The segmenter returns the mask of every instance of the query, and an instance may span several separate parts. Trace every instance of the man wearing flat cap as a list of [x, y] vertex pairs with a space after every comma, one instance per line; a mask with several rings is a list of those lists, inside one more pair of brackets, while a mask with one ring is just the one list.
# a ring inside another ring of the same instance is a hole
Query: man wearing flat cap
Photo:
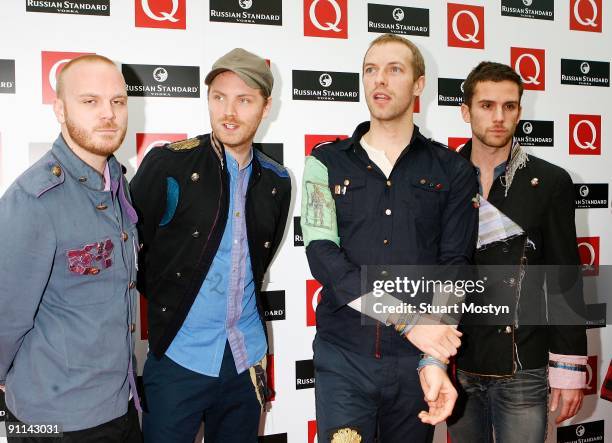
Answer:
[[145, 413], [143, 419], [145, 442], [192, 443], [203, 420], [206, 443], [256, 442], [261, 410], [268, 394], [265, 377], [267, 341], [261, 298], [262, 281], [283, 236], [291, 197], [291, 182], [286, 169], [253, 147], [252, 142], [260, 122], [270, 112], [273, 77], [265, 60], [238, 47], [217, 60], [205, 80], [208, 90], [208, 105], [212, 132], [151, 150], [144, 160], [130, 186], [139, 219], [138, 226], [142, 243], [139, 259], [138, 287], [148, 300], [149, 353], [144, 369]]

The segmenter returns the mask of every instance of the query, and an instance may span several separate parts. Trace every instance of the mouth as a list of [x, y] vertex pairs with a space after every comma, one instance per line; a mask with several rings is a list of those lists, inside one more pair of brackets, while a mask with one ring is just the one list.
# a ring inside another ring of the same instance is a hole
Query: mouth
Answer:
[[223, 128], [228, 131], [233, 131], [238, 129], [239, 127], [240, 126], [234, 123], [229, 123], [225, 122], [227, 123], [222, 123]]
[[384, 93], [378, 92], [376, 94], [375, 92], [372, 96], [375, 102], [382, 102], [380, 103], [388, 102], [391, 98], [390, 96]]
[[112, 134], [118, 132], [119, 129], [117, 128], [100, 128], [95, 131], [104, 134]]

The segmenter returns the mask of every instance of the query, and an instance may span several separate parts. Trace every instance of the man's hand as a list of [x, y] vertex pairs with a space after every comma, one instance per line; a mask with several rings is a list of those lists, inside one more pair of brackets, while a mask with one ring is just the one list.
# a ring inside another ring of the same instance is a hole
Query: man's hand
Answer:
[[551, 396], [550, 411], [555, 412], [559, 405], [560, 399], [562, 408], [559, 415], [556, 419], [556, 424], [559, 424], [577, 414], [581, 407], [584, 395], [583, 389], [567, 389], [551, 388]]
[[457, 354], [457, 348], [462, 344], [459, 338], [463, 335], [455, 327], [447, 325], [415, 325], [405, 336], [410, 342], [424, 353], [429, 355], [443, 362], [448, 362], [449, 358]]
[[429, 365], [422, 368], [419, 373], [420, 383], [429, 407], [429, 411], [421, 411], [418, 415], [419, 419], [424, 423], [435, 425], [443, 421], [451, 414], [458, 396], [457, 392], [445, 371], [439, 367], [434, 365]]

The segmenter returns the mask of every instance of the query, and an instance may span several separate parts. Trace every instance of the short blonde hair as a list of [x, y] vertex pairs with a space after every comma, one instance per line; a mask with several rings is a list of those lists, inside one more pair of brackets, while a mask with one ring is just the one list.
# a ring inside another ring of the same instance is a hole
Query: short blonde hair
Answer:
[[387, 33], [378, 37], [371, 42], [364, 56], [364, 64], [365, 62], [365, 58], [372, 47], [388, 43], [399, 43], [404, 45], [410, 49], [412, 54], [412, 62], [413, 74], [415, 79], [425, 75], [425, 63], [422, 54], [416, 45], [411, 41], [398, 35]]
[[115, 63], [107, 57], [101, 55], [93, 54], [89, 54], [74, 58], [64, 65], [64, 66], [57, 76], [56, 87], [56, 97], [61, 98], [63, 94], [64, 84], [64, 77], [66, 72], [76, 65], [82, 63], [101, 63], [109, 65], [116, 67]]

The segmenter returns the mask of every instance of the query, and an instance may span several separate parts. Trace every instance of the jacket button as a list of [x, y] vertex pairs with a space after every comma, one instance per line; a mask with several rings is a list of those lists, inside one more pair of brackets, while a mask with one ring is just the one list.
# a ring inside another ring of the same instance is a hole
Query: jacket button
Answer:
[[101, 210], [105, 210], [109, 207], [105, 204], [101, 204], [103, 203], [96, 205], [96, 209]]
[[122, 241], [126, 242], [128, 238], [128, 234], [124, 231], [121, 232], [121, 237]]
[[388, 271], [386, 270], [382, 270], [381, 272], [381, 276], [385, 277], [386, 276], [388, 275]]
[[346, 187], [347, 186], [350, 185], [350, 181], [349, 179], [345, 179], [343, 183]]
[[82, 176], [78, 178], [78, 181], [82, 183], [86, 182], [87, 181], [87, 177], [86, 176]]
[[130, 332], [133, 333], [135, 332], [136, 327], [135, 323], [131, 323], [130, 325], [129, 323]]
[[383, 242], [384, 245], [388, 245], [390, 242], [388, 239], [384, 239]]
[[391, 209], [386, 209], [385, 212], [386, 215], [389, 216], [393, 213], [392, 212]]
[[53, 165], [51, 169], [51, 173], [55, 176], [58, 177], [60, 177], [62, 173], [62, 171], [61, 167], [57, 165]]
[[370, 171], [373, 169], [372, 165], [367, 165], [367, 170]]
[[273, 188], [271, 192], [271, 193], [273, 196], [277, 194], [277, 189], [275, 188]]
[[197, 230], [193, 232], [192, 235], [193, 238], [199, 238], [200, 235], [199, 230], [198, 232]]
[[389, 187], [391, 187], [392, 183], [390, 180], [387, 180], [386, 182], [386, 186]]
[[195, 172], [191, 174], [190, 178], [193, 183], [194, 181], [194, 183], [199, 181], [200, 175], [197, 173]]
[[167, 310], [167, 309], [164, 305], [162, 308], [161, 306], [161, 311], [164, 312], [168, 311]]
[[271, 243], [268, 241], [267, 240], [264, 244], [264, 248], [269, 249], [271, 247]]
[[176, 275], [177, 279], [180, 279], [182, 276], [181, 272], [176, 272]]
[[503, 331], [507, 334], [508, 334], [512, 333], [512, 329], [511, 326], [506, 326], [505, 331]]
[[128, 286], [129, 289], [133, 289], [137, 286], [136, 285], [135, 281], [130, 281], [129, 285]]
[[425, 185], [427, 182], [428, 181], [424, 178], [421, 178], [419, 181], [419, 182], [421, 185]]

